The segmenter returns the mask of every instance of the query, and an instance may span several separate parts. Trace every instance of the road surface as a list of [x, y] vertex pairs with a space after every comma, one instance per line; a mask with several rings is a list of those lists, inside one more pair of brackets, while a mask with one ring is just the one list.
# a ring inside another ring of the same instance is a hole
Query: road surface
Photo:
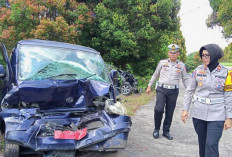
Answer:
[[[154, 128], [153, 119], [154, 108], [155, 102], [155, 98], [152, 99], [149, 104], [141, 107], [132, 118], [132, 122], [133, 122], [130, 134], [129, 135], [127, 146], [125, 150], [115, 153], [101, 153], [93, 154], [95, 153], [82, 154], [81, 156], [89, 157], [93, 155], [97, 157], [198, 157], [198, 148], [197, 137], [193, 127], [192, 121], [190, 116], [185, 125], [181, 120], [182, 106], [184, 90], [185, 90], [181, 83], [180, 90], [178, 99], [173, 119], [173, 121], [170, 133], [174, 136], [174, 140], [170, 141], [165, 138], [161, 136], [157, 139], [152, 138], [153, 126]], [[220, 157], [232, 157], [232, 129], [223, 132], [223, 136], [222, 137], [219, 145]]]
[[[181, 120], [182, 106], [184, 91], [185, 89], [181, 83], [180, 89], [172, 125], [170, 133], [174, 136], [174, 140], [171, 141], [161, 136], [157, 139], [153, 139], [152, 133], [154, 128], [153, 119], [154, 108], [155, 102], [155, 97], [146, 105], [140, 107], [132, 118], [132, 125], [128, 140], [126, 149], [121, 151], [112, 153], [102, 152], [81, 152], [76, 154], [77, 157], [139, 157], [198, 157], [198, 148], [197, 137], [193, 127], [192, 121], [190, 116], [185, 125]], [[224, 131], [219, 145], [220, 157], [232, 157], [232, 129], [228, 129], [230, 130]]]

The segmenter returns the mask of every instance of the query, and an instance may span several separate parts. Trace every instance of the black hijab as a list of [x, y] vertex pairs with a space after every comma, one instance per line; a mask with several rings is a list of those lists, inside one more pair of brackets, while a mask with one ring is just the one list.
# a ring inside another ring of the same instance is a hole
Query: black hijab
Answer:
[[200, 48], [200, 56], [202, 59], [202, 54], [203, 50], [207, 50], [210, 56], [210, 62], [208, 66], [208, 67], [211, 73], [219, 64], [218, 60], [222, 58], [224, 54], [222, 50], [218, 45], [214, 44], [209, 44], [207, 45], [206, 45]]

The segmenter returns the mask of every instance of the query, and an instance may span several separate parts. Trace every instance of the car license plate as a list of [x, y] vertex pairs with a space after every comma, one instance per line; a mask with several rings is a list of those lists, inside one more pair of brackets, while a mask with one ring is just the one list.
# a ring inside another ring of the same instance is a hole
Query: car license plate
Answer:
[[57, 139], [72, 139], [79, 140], [85, 137], [87, 133], [87, 128], [83, 128], [85, 129], [74, 131], [67, 130], [63, 131], [59, 130], [55, 130], [54, 134], [54, 138]]

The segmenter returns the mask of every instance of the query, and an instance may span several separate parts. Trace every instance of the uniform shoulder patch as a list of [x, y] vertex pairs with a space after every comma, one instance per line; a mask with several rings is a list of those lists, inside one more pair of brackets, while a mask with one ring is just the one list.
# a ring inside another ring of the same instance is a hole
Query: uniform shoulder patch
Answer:
[[232, 70], [229, 70], [228, 73], [225, 84], [224, 90], [227, 91], [232, 91]]
[[161, 59], [160, 63], [163, 67], [164, 64], [164, 66], [168, 66], [169, 64], [168, 60], [166, 59], [162, 60]]
[[221, 71], [222, 67], [221, 65], [218, 65], [216, 69], [218, 70], [216, 71]]
[[168, 60], [166, 59], [162, 59], [164, 60], [160, 60], [160, 63], [166, 63], [167, 62], [168, 64]]
[[204, 65], [199, 65], [199, 67], [198, 65], [196, 69], [203, 69], [204, 67]]
[[192, 78], [196, 77], [196, 72], [194, 70], [191, 75]]
[[221, 64], [221, 68], [223, 69], [230, 70], [228, 68], [222, 65]]
[[183, 64], [185, 63], [179, 60], [177, 60], [179, 64]]

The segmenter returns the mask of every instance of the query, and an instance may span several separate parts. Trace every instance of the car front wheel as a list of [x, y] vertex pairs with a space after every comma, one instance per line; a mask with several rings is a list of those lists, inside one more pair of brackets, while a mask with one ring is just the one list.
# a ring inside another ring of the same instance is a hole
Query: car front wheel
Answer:
[[19, 155], [19, 145], [5, 140], [4, 149], [4, 157], [18, 157]]
[[127, 84], [123, 84], [121, 87], [121, 93], [125, 95], [130, 95], [132, 93], [132, 89], [131, 85]]

